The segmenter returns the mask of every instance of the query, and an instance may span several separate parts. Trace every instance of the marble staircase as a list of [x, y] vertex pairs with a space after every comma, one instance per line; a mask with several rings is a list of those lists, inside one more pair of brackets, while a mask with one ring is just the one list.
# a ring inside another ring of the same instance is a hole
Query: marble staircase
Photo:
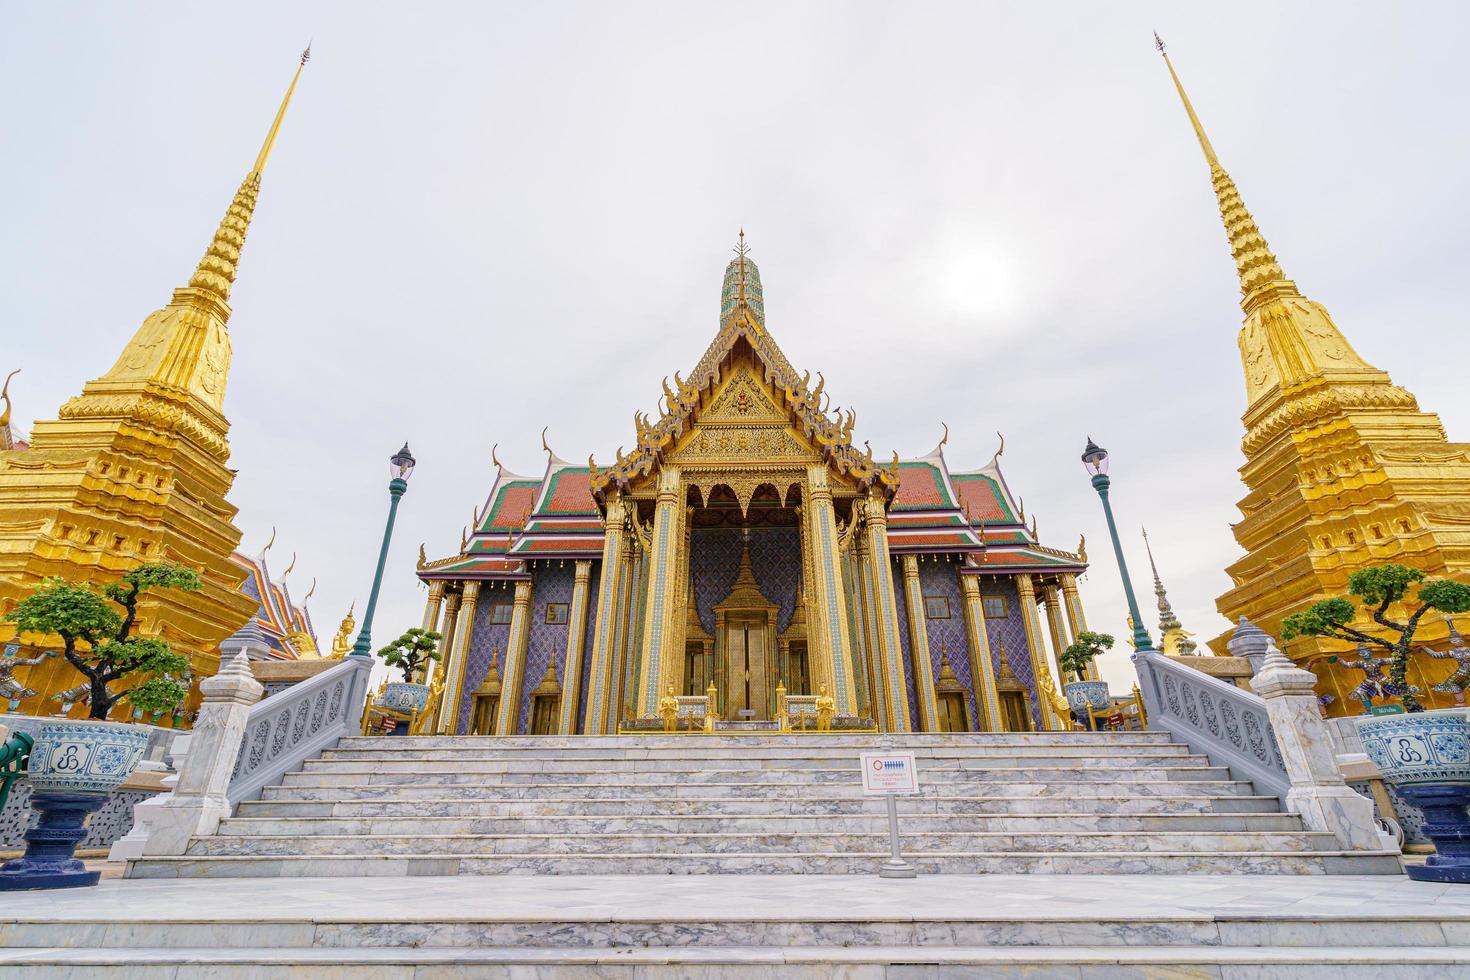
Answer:
[[882, 799], [863, 797], [857, 765], [861, 750], [902, 747], [916, 751], [923, 793], [900, 801], [904, 851], [923, 873], [1398, 874], [1400, 863], [1393, 853], [1343, 852], [1331, 835], [1309, 832], [1272, 799], [1160, 733], [941, 735], [702, 735], [557, 738], [351, 738], [322, 753], [223, 822], [217, 834], [192, 841], [185, 855], [131, 861], [128, 877], [359, 876], [487, 874], [870, 874], [887, 854]]

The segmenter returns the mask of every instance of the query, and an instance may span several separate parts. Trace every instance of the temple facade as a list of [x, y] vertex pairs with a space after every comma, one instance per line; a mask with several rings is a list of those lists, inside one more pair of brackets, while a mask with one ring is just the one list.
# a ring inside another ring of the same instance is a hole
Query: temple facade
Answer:
[[417, 575], [430, 589], [423, 625], [444, 634], [443, 707], [430, 730], [453, 734], [598, 734], [654, 728], [671, 703], [705, 698], [720, 727], [772, 729], [787, 699], [825, 704], [835, 729], [897, 731], [995, 731], [1052, 729], [1056, 656], [1085, 625], [1077, 584], [1086, 556], [1041, 546], [1000, 470], [1000, 451], [983, 468], [952, 472], [941, 444], [923, 458], [881, 460], [853, 443], [854, 411], [831, 410], [824, 379], [793, 368], [766, 327], [760, 274], [742, 246], [724, 274], [718, 332], [689, 375], [665, 380], [658, 419], [635, 415], [635, 447], [608, 466], [572, 464], [551, 452], [540, 476], [517, 476], [496, 460], [497, 476], [457, 553], [431, 562], [422, 551]]
[[[1435, 577], [1465, 578], [1470, 572], [1470, 444], [1449, 442], [1439, 416], [1421, 410], [1414, 395], [1359, 355], [1322, 304], [1306, 298], [1286, 275], [1213, 148], [1167, 55], [1163, 56], [1205, 157], [1239, 279], [1244, 320], [1238, 339], [1246, 382], [1242, 478], [1247, 488], [1233, 532], [1245, 555], [1227, 569], [1233, 586], [1217, 600], [1217, 609], [1233, 623], [1244, 617], [1278, 637], [1283, 619], [1323, 598], [1345, 595], [1351, 572], [1385, 562], [1403, 563]], [[1292, 641], [1286, 653], [1319, 675], [1319, 694], [1331, 713], [1359, 714], [1364, 706], [1349, 695], [1364, 675], [1334, 659], [1350, 650], [1340, 641], [1306, 637]], [[1409, 679], [1430, 707], [1452, 707], [1453, 695], [1431, 689], [1454, 670], [1453, 661], [1416, 658], [1410, 660]], [[1450, 620], [1430, 616], [1422, 622], [1417, 638], [1438, 649], [1453, 640]], [[1217, 653], [1224, 653], [1228, 631], [1210, 643]], [[1365, 616], [1359, 626], [1372, 632], [1378, 628]]]

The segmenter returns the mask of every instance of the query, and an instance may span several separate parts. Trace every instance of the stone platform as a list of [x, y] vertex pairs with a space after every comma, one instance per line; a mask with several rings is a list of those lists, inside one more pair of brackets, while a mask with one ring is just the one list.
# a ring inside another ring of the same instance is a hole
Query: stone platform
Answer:
[[724, 875], [871, 874], [888, 854], [884, 802], [861, 794], [860, 752], [875, 749], [910, 749], [917, 757], [922, 793], [900, 801], [905, 853], [922, 873], [941, 874], [1401, 874], [1398, 856], [1384, 851], [1343, 851], [1333, 835], [1306, 831], [1297, 817], [1165, 733], [701, 735], [590, 737], [348, 738], [239, 809], [213, 836], [194, 839], [185, 854], [132, 861], [128, 874], [133, 878], [376, 876], [479, 874], [720, 874]]
[[296, 879], [287, 885], [273, 880], [106, 881], [96, 889], [31, 894], [0, 911], [0, 978], [96, 977], [102, 980], [289, 977], [418, 980], [433, 978], [681, 978], [788, 977], [856, 980], [951, 977], [1388, 978], [1457, 978], [1470, 975], [1470, 889], [1410, 881], [1402, 876], [937, 876], [902, 882], [851, 876], [598, 876]]

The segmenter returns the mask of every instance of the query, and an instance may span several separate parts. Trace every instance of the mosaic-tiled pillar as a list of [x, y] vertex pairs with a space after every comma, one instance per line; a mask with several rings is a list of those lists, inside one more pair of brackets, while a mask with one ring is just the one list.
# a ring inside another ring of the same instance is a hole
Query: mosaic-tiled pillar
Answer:
[[[1041, 678], [1048, 673], [1043, 652], [1039, 614], [1032, 577], [1028, 574], [1018, 574], [1016, 578], [1023, 620], [1035, 682], [1039, 685]], [[1040, 727], [1049, 730], [1056, 730], [1058, 725], [1050, 711], [1043, 704], [1039, 710]]]
[[609, 733], [616, 733], [620, 720], [636, 715], [637, 686], [641, 664], [642, 619], [646, 601], [646, 582], [647, 562], [638, 534], [630, 534], [625, 542], [624, 559], [625, 566], [619, 599], [620, 617], [615, 656], [615, 682], [610, 694]]
[[[1059, 576], [1068, 622], [1068, 643], [1076, 641], [1080, 632], [1087, 629], [1086, 622], [1074, 573], [1064, 573]], [[1088, 664], [1087, 679], [1092, 680], [1100, 679], [1096, 662]]]
[[496, 733], [507, 735], [519, 734], [520, 713], [531, 614], [532, 582], [528, 578], [516, 582], [510, 630], [507, 645]]
[[854, 676], [857, 686], [855, 701], [859, 709], [857, 713], [871, 716], [873, 709], [873, 697], [867, 665], [866, 642], [860, 605], [861, 588], [857, 560], [857, 540], [847, 543], [843, 559], [844, 585], [845, 589], [844, 604], [852, 646]]
[[814, 626], [823, 639], [826, 656], [825, 666], [834, 688], [827, 692], [835, 699], [838, 716], [853, 716], [856, 712], [856, 691], [846, 619], [842, 609], [843, 598], [842, 565], [828, 471], [824, 463], [807, 467], [807, 507], [814, 572], [811, 597], [816, 614]]
[[1043, 586], [1042, 596], [1045, 607], [1053, 657], [1053, 664], [1059, 683], [1064, 682], [1066, 675], [1062, 670], [1060, 658], [1068, 643], [1065, 637], [1059, 589], [1053, 585]]
[[899, 732], [911, 731], [911, 726], [902, 663], [898, 621], [890, 556], [886, 534], [887, 522], [883, 498], [878, 491], [870, 491], [864, 507], [867, 530], [866, 552], [869, 576], [874, 599], [876, 652], [884, 699], [887, 705], [888, 731]]
[[857, 558], [857, 572], [856, 583], [860, 593], [860, 603], [866, 647], [867, 670], [869, 679], [870, 707], [875, 722], [881, 731], [890, 731], [894, 730], [883, 678], [877, 630], [878, 616], [873, 586], [872, 567], [869, 557], [870, 546], [868, 534], [859, 534]]
[[677, 657], [668, 647], [675, 631], [673, 624], [677, 603], [674, 593], [678, 544], [682, 540], [681, 517], [684, 510], [683, 489], [679, 468], [666, 465], [659, 473], [657, 498], [647, 576], [641, 666], [636, 711], [639, 717], [648, 718], [657, 716], [658, 702], [672, 675], [670, 662]]
[[914, 728], [918, 731], [936, 732], [940, 730], [932, 664], [930, 658], [927, 634], [926, 611], [919, 574], [917, 557], [911, 554], [902, 556], [902, 561], [911, 656], [916, 699], [920, 717], [915, 720]]
[[[439, 615], [444, 605], [445, 589], [445, 582], [440, 580], [430, 582], [427, 602], [421, 628], [428, 632], [439, 631]], [[438, 662], [431, 661], [428, 665], [424, 682], [432, 686], [437, 678], [444, 678], [447, 682], [447, 650], [451, 636], [447, 629], [441, 633], [441, 640], [438, 647], [440, 658]], [[426, 722], [425, 731], [432, 732], [436, 730], [438, 705], [431, 707], [431, 713]]]
[[589, 734], [603, 734], [608, 732], [611, 692], [616, 679], [613, 673], [617, 635], [621, 614], [618, 601], [623, 591], [625, 521], [627, 506], [615, 492], [607, 504], [604, 537], [604, 546], [600, 569], [599, 601], [593, 635], [585, 732]]
[[568, 617], [568, 629], [565, 647], [566, 653], [563, 675], [563, 688], [558, 733], [565, 735], [577, 734], [582, 666], [584, 651], [591, 561], [575, 561], [573, 590]]
[[451, 636], [453, 641], [446, 676], [449, 680], [441, 697], [443, 707], [440, 727], [443, 734], [459, 734], [458, 728], [461, 702], [469, 656], [469, 646], [474, 627], [475, 613], [481, 583], [477, 581], [468, 581], [463, 584], [460, 606], [454, 615], [455, 628]]
[[960, 576], [967, 641], [970, 656], [972, 683], [984, 730], [991, 732], [1004, 732], [1003, 714], [999, 702], [978, 576], [961, 572]]

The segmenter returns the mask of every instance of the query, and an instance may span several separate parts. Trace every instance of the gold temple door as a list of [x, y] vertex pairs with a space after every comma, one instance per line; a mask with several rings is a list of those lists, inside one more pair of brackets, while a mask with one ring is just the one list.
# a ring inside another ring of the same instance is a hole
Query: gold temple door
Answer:
[[725, 665], [727, 716], [733, 719], [767, 720], [771, 717], [770, 704], [772, 689], [770, 684], [773, 662], [770, 640], [771, 631], [766, 616], [758, 614], [737, 614], [726, 619]]

